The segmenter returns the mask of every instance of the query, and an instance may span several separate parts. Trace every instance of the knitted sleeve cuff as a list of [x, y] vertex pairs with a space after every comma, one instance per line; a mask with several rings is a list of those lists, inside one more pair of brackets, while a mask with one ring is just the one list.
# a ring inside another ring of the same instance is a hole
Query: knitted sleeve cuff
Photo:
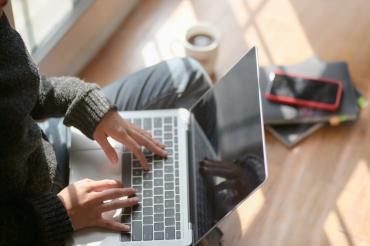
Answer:
[[113, 109], [116, 109], [104, 96], [100, 94], [99, 90], [93, 89], [85, 94], [82, 98], [75, 103], [70, 106], [65, 116], [64, 120], [64, 124], [68, 126], [73, 126], [77, 128], [92, 140], [93, 134], [97, 126], [107, 112]]
[[45, 243], [45, 245], [64, 245], [67, 237], [73, 230], [72, 224], [70, 220], [66, 210], [64, 206], [60, 200], [55, 194], [51, 193], [47, 193], [31, 200], [36, 213], [39, 218], [39, 224], [42, 235], [43, 240]]

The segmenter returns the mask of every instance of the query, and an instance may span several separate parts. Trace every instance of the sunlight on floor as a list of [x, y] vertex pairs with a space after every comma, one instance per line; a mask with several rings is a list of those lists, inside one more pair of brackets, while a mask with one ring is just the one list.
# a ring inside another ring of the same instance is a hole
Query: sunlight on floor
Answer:
[[328, 238], [332, 245], [353, 245], [353, 241], [363, 243], [363, 245], [370, 245], [370, 234], [363, 225], [370, 222], [370, 176], [369, 163], [363, 159], [358, 162], [347, 183], [340, 195], [336, 205], [337, 209], [331, 211], [325, 223], [325, 231]]
[[184, 50], [182, 43], [185, 32], [188, 28], [197, 22], [197, 20], [191, 1], [186, 0], [181, 2], [176, 8], [171, 15], [163, 24], [155, 34], [153, 39], [149, 40], [144, 46], [142, 51], [142, 55], [144, 60], [145, 66], [149, 66], [154, 64], [162, 60], [168, 59], [185, 55]]
[[[242, 30], [244, 30], [244, 40], [248, 46], [256, 46], [259, 48], [260, 64], [264, 65], [284, 63], [291, 63], [298, 62], [297, 57], [297, 53], [303, 59], [313, 55], [314, 53], [307, 38], [304, 30], [299, 21], [294, 9], [288, 0], [262, 0], [258, 1], [242, 0], [230, 0], [228, 1], [236, 21]], [[280, 11], [285, 14], [271, 16], [270, 12], [278, 12]], [[275, 47], [280, 44], [281, 49], [271, 49], [272, 45]], [[288, 51], [286, 48], [286, 43], [290, 43]], [[278, 57], [285, 57], [281, 62]], [[277, 30], [272, 32], [271, 30]]]

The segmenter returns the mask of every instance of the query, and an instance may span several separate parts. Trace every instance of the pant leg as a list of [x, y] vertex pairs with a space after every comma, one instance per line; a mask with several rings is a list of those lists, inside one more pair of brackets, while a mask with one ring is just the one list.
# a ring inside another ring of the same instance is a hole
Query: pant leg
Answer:
[[52, 191], [55, 193], [57, 193], [69, 184], [69, 153], [68, 148], [69, 146], [68, 129], [63, 123], [63, 118], [51, 118], [46, 121], [38, 124], [50, 143], [52, 144], [55, 154], [57, 163], [55, 176], [53, 180]]
[[156, 65], [146, 68], [135, 73], [102, 89], [102, 91], [108, 98], [121, 111], [127, 111], [151, 109], [185, 108], [189, 109], [211, 86], [211, 81], [208, 75], [198, 62], [190, 58], [175, 58], [170, 60], [164, 61]]
[[[119, 110], [163, 109], [168, 108], [189, 108], [211, 87], [211, 80], [205, 71], [196, 61], [186, 58], [176, 58], [171, 60], [162, 62], [151, 67], [146, 68], [102, 89], [103, 93], [117, 106]], [[53, 146], [56, 155], [57, 163], [56, 175], [53, 181], [53, 191], [57, 193], [69, 184], [69, 174], [68, 129], [63, 123], [63, 118], [49, 119], [47, 122], [39, 124]]]

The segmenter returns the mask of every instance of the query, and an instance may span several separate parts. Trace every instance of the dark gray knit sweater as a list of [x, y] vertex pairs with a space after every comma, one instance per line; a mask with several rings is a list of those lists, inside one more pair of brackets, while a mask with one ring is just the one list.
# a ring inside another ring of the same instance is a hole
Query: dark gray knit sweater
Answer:
[[76, 126], [91, 139], [94, 130], [101, 119], [113, 106], [100, 94], [96, 85], [88, 84], [76, 78], [70, 77], [49, 78], [40, 76], [37, 68], [31, 59], [19, 34], [11, 28], [4, 13], [0, 18], [0, 214], [0, 245], [63, 245], [67, 236], [72, 230], [71, 222], [63, 205], [57, 196], [51, 192], [51, 186], [56, 167], [56, 159], [52, 147], [42, 136], [41, 131], [35, 120], [51, 117], [59, 117], [64, 116], [64, 123], [68, 126]]

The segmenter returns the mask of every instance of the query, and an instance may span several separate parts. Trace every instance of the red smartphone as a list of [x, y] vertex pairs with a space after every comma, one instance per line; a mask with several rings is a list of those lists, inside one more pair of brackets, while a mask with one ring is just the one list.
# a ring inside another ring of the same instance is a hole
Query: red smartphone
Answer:
[[340, 103], [343, 90], [342, 81], [325, 78], [315, 78], [297, 74], [287, 73], [279, 70], [270, 74], [270, 79], [265, 96], [269, 100], [275, 102], [319, 109], [329, 111], [334, 111], [338, 109]]

